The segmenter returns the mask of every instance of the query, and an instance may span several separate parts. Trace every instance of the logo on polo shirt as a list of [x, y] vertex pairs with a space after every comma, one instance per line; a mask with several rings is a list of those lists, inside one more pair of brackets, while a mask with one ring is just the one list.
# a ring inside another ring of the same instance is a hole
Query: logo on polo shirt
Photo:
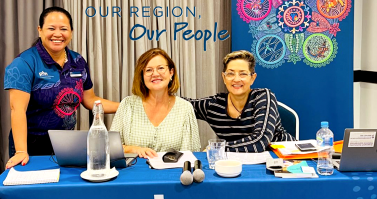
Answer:
[[47, 74], [49, 73], [42, 71], [40, 73], [39, 71], [39, 76], [44, 79], [50, 79], [55, 76], [51, 76]]
[[39, 72], [40, 77], [48, 76], [48, 73], [43, 71]]

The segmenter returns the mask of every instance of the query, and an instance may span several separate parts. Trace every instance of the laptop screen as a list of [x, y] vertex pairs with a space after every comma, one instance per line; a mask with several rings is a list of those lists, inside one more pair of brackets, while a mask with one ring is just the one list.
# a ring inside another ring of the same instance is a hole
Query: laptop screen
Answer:
[[346, 129], [344, 135], [344, 140], [341, 158], [339, 169], [341, 171], [377, 171], [377, 140], [376, 142], [377, 129]]
[[[86, 167], [87, 163], [87, 137], [88, 131], [68, 130], [50, 130], [48, 131], [57, 161], [60, 166], [69, 166]], [[127, 165], [124, 154], [120, 136], [119, 132], [113, 131], [109, 131], [110, 162], [111, 167], [125, 168]], [[130, 156], [134, 158], [138, 155], [137, 154]]]

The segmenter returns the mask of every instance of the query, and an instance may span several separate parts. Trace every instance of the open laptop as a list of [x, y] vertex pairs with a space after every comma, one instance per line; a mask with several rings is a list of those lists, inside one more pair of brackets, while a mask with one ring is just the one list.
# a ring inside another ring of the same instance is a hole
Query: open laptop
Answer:
[[377, 129], [346, 129], [344, 135], [343, 147], [341, 156], [340, 160], [335, 158], [333, 161], [334, 166], [340, 171], [377, 171], [377, 139], [376, 137], [377, 133]]
[[[48, 132], [58, 164], [61, 166], [66, 166], [87, 167], [87, 137], [88, 131], [68, 130], [49, 130]], [[124, 153], [119, 132], [113, 131], [109, 131], [110, 162], [110, 167], [124, 168], [130, 165], [133, 160], [139, 155], [131, 153]]]

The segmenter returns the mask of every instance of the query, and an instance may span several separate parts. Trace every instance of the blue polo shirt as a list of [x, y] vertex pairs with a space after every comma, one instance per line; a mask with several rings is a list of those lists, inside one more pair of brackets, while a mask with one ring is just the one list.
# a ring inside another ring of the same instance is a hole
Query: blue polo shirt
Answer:
[[46, 135], [48, 130], [57, 129], [74, 129], [76, 122], [76, 111], [83, 99], [83, 91], [92, 88], [93, 84], [90, 78], [88, 65], [82, 56], [75, 52], [70, 50], [66, 47], [68, 61], [64, 64], [63, 68], [52, 59], [40, 41], [35, 46], [30, 48], [19, 55], [5, 70], [4, 85], [4, 89], [15, 89], [30, 93], [30, 99], [26, 113], [27, 119], [27, 125], [28, 133], [36, 135]]

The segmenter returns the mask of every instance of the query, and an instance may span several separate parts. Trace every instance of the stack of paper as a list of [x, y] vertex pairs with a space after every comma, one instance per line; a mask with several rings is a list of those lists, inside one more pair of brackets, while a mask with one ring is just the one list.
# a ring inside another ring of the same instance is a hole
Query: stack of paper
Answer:
[[316, 140], [306, 140], [302, 141], [295, 141], [279, 142], [275, 142], [271, 143], [271, 147], [279, 150], [280, 153], [284, 155], [299, 154], [306, 154], [318, 152], [321, 148], [316, 149], [318, 150], [312, 151], [300, 151], [296, 146], [296, 144], [309, 143], [313, 144], [315, 146], [317, 145]]
[[[278, 156], [278, 157], [286, 159], [291, 159], [296, 157], [296, 159], [317, 158], [317, 152], [321, 151], [328, 148], [329, 147], [318, 147], [316, 142], [316, 140], [305, 140], [301, 141], [294, 141], [276, 142], [272, 142], [270, 146], [273, 150]], [[305, 143], [310, 143], [314, 146], [317, 146], [317, 150], [305, 151], [300, 151], [296, 146], [296, 144], [303, 144]], [[278, 153], [275, 152], [278, 151]]]
[[49, 183], [58, 182], [59, 180], [60, 173], [60, 169], [41, 170], [37, 171], [17, 171], [13, 168], [11, 168], [6, 178], [3, 182], [4, 185], [19, 185], [34, 184]]
[[283, 168], [280, 170], [278, 170], [274, 171], [276, 177], [287, 178], [318, 178], [318, 176], [315, 171], [313, 167], [310, 167], [308, 166], [306, 161], [298, 160], [284, 160], [283, 163]]

